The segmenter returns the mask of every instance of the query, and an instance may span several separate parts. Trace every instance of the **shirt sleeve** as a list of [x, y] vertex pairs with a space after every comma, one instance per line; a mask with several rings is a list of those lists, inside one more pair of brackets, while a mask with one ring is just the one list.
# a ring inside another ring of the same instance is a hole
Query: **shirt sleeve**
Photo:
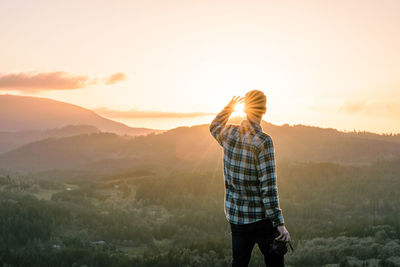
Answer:
[[278, 190], [276, 180], [276, 170], [275, 163], [274, 148], [272, 138], [269, 137], [266, 141], [264, 145], [258, 154], [257, 159], [257, 167], [258, 177], [260, 182], [262, 198], [264, 204], [266, 208], [266, 216], [271, 219], [273, 226], [283, 225], [284, 221], [281, 210], [279, 205], [279, 201]]
[[209, 129], [212, 135], [218, 142], [222, 147], [223, 145], [223, 141], [225, 137], [227, 128], [226, 123], [228, 122], [229, 118], [233, 111], [232, 107], [227, 106], [219, 113], [218, 113], [211, 123], [209, 127]]

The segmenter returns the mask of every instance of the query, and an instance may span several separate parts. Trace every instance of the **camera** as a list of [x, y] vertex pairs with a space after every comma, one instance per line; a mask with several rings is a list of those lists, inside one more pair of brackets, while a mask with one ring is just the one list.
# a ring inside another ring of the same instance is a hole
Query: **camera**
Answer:
[[288, 250], [287, 245], [289, 245], [293, 253], [294, 250], [290, 242], [281, 241], [274, 239], [270, 247], [270, 253], [272, 253], [283, 256], [284, 255], [286, 254]]

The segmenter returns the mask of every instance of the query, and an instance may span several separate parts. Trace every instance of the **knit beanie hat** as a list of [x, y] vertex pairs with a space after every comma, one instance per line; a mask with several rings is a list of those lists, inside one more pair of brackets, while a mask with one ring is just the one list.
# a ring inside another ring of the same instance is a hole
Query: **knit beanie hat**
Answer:
[[258, 90], [253, 90], [248, 92], [247, 92], [245, 96], [244, 106], [244, 110], [247, 115], [250, 119], [256, 117], [262, 117], [262, 116], [266, 111], [266, 97], [264, 93], [262, 91]]

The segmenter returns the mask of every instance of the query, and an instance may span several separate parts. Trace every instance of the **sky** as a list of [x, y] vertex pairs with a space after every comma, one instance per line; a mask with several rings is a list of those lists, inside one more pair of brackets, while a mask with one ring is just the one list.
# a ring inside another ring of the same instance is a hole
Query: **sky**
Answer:
[[350, 131], [356, 130], [383, 133], [400, 133], [400, 15], [400, 1], [392, 0], [372, 1], [368, 0], [324, 1], [234, 1], [186, 0], [106, 1], [0, 0], [0, 94], [10, 94], [46, 97], [91, 109], [103, 116], [132, 126], [165, 129], [186, 125], [209, 123], [234, 95], [244, 95], [248, 90], [259, 89], [267, 95], [267, 112], [262, 119], [275, 124], [300, 124], [327, 127]]

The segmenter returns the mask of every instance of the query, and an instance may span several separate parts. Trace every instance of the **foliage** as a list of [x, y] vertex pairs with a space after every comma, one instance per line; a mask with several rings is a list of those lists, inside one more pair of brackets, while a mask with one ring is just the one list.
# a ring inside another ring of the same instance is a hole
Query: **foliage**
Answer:
[[[79, 181], [75, 176], [70, 190], [66, 190], [66, 185], [55, 180], [47, 182], [27, 177], [17, 177], [13, 174], [0, 176], [0, 264], [17, 266], [231, 266], [231, 241], [230, 230], [223, 211], [224, 183], [221, 170], [211, 171], [175, 171], [160, 176], [150, 172], [143, 172], [144, 176], [137, 176], [135, 171], [112, 175], [105, 179], [89, 180], [83, 176]], [[285, 219], [294, 242], [295, 252], [286, 256], [287, 266], [400, 266], [400, 191], [400, 167], [397, 162], [381, 161], [367, 166], [346, 166], [330, 163], [278, 163], [278, 188]], [[29, 189], [33, 184], [37, 190], [59, 189], [50, 200], [38, 200]], [[255, 247], [250, 266], [263, 266], [263, 257], [260, 251]]]

